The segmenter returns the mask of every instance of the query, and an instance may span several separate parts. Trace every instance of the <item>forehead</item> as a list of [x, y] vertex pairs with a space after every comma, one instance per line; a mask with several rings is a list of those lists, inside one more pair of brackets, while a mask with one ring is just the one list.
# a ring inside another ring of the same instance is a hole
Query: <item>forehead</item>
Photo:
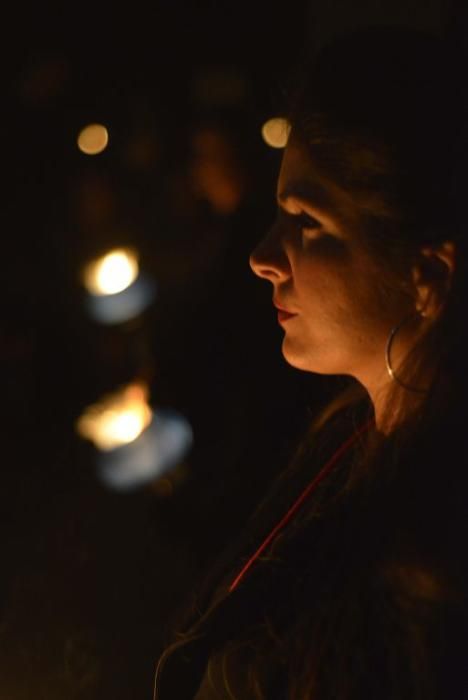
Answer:
[[291, 134], [283, 154], [278, 182], [278, 187], [287, 182], [293, 177], [300, 179], [307, 179], [312, 173], [313, 169], [311, 159], [306, 149], [306, 146]]
[[328, 210], [337, 205], [338, 188], [320, 174], [311, 157], [306, 146], [296, 139], [291, 137], [285, 150], [283, 156], [277, 184], [277, 199], [281, 203], [292, 197], [307, 200], [319, 208]]
[[[361, 225], [363, 219], [371, 215], [374, 219], [380, 217], [386, 220], [395, 219], [395, 209], [388, 197], [388, 179], [381, 179], [388, 176], [389, 168], [385, 154], [373, 146], [366, 147], [360, 144], [358, 157], [351, 165], [348, 161], [342, 163], [347, 154], [334, 155], [330, 162], [336, 164], [335, 180], [332, 170], [326, 174], [315, 159], [314, 147], [311, 147], [292, 131], [288, 143], [284, 151], [277, 183], [277, 198], [280, 205], [295, 197], [351, 226]], [[348, 173], [343, 180], [342, 172]]]

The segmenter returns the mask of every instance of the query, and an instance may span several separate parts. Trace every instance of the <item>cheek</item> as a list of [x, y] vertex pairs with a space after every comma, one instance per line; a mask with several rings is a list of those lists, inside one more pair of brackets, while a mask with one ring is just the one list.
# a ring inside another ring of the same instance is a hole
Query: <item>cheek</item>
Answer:
[[349, 270], [338, 265], [328, 262], [315, 259], [298, 261], [293, 274], [295, 289], [300, 307], [314, 316], [316, 320], [324, 316], [330, 320], [348, 313], [353, 301], [352, 286], [349, 281], [352, 276]]
[[381, 344], [382, 338], [386, 336], [392, 324], [393, 313], [384, 289], [376, 275], [364, 271], [360, 265], [343, 262], [308, 259], [297, 264], [295, 281], [299, 304], [306, 314], [306, 320], [311, 332], [343, 336], [347, 343], [377, 341]]
[[342, 321], [348, 336], [347, 342], [350, 353], [356, 361], [357, 368], [364, 363], [383, 362], [385, 357], [385, 349], [391, 330], [405, 312], [401, 307], [401, 300], [400, 295], [387, 289], [380, 278], [373, 274], [359, 274], [351, 281], [346, 280], [341, 291], [348, 300], [348, 319]]

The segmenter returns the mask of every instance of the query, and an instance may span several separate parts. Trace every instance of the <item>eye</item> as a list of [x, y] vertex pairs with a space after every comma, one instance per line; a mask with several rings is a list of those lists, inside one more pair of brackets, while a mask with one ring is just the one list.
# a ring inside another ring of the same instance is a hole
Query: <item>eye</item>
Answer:
[[312, 230], [316, 230], [321, 228], [321, 223], [315, 218], [311, 216], [305, 212], [302, 212], [296, 216], [295, 215], [295, 220], [302, 229]]
[[316, 240], [326, 235], [323, 229], [323, 225], [319, 220], [305, 212], [302, 212], [295, 216], [295, 222], [299, 229], [304, 240]]

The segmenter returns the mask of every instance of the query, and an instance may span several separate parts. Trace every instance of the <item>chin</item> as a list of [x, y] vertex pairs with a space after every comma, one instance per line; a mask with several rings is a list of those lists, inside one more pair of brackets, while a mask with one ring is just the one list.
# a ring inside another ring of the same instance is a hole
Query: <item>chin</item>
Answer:
[[343, 374], [344, 372], [323, 362], [323, 357], [321, 363], [318, 358], [311, 357], [311, 353], [303, 349], [296, 347], [285, 337], [282, 346], [282, 353], [284, 358], [287, 363], [296, 369], [307, 372], [325, 375]]
[[300, 351], [296, 348], [292, 347], [286, 338], [284, 338], [282, 346], [282, 353], [284, 358], [287, 363], [296, 369], [309, 372], [320, 372], [316, 367], [312, 366], [310, 359], [306, 353]]

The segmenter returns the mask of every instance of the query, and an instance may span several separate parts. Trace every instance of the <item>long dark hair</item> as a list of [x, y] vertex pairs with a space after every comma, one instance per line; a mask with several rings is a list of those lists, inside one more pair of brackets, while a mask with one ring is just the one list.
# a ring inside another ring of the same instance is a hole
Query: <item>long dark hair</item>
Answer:
[[[409, 386], [426, 388], [417, 396], [397, 385], [386, 410], [399, 414], [398, 426], [386, 437], [373, 433], [359, 443], [331, 492], [302, 514], [277, 542], [253, 583], [230, 601], [222, 585], [210, 612], [191, 629], [192, 636], [213, 624], [222, 599], [236, 624], [224, 630], [227, 653], [239, 654], [253, 698], [272, 698], [271, 669], [284, 669], [282, 697], [347, 700], [354, 697], [431, 698], [437, 692], [430, 646], [445, 601], [456, 598], [449, 575], [440, 561], [450, 556], [431, 509], [438, 503], [444, 516], [454, 493], [464, 482], [462, 415], [468, 387], [466, 372], [467, 245], [460, 215], [465, 192], [459, 167], [466, 153], [466, 105], [456, 79], [456, 61], [445, 41], [405, 29], [369, 29], [339, 40], [321, 52], [293, 94], [289, 116], [292, 132], [308, 149], [320, 173], [352, 196], [362, 219], [361, 238], [381, 271], [382, 286], [389, 294], [408, 289], [408, 276], [422, 246], [452, 241], [456, 244], [456, 267], [443, 309], [408, 357], [401, 375]], [[372, 410], [361, 389], [354, 381], [315, 420], [297, 454], [260, 511], [262, 517], [278, 508], [278, 493], [290, 495], [310, 470], [311, 460], [320, 461], [330, 445]], [[450, 479], [438, 483], [437, 470], [444, 458], [451, 460]], [[446, 527], [451, 531], [457, 524], [457, 513]], [[319, 534], [310, 540], [310, 523]]]

